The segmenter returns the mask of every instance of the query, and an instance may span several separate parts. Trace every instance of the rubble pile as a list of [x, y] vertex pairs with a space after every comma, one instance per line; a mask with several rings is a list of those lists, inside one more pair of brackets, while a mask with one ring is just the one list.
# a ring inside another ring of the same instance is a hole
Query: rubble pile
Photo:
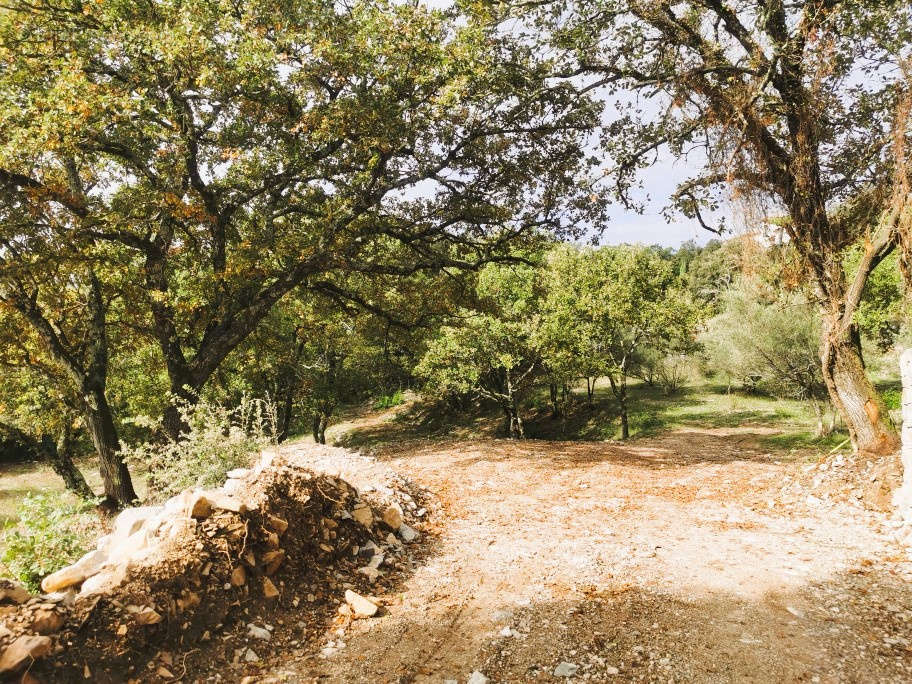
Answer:
[[[27, 672], [39, 681], [162, 681], [209, 668], [254, 668], [281, 639], [271, 639], [294, 614], [293, 644], [319, 638], [347, 607], [350, 620], [377, 615], [382, 600], [369, 595], [382, 592], [412, 562], [407, 544], [420, 538], [419, 523], [427, 513], [426, 493], [406, 480], [374, 468], [365, 457], [321, 447], [325, 468], [315, 469], [304, 447], [296, 451], [264, 452], [254, 467], [232, 471], [224, 485], [216, 490], [184, 492], [161, 505], [127, 509], [117, 516], [110, 534], [98, 540], [97, 547], [74, 564], [43, 579], [41, 596], [33, 596], [12, 582], [0, 582], [0, 676]], [[339, 459], [362, 466], [377, 481], [360, 491], [344, 479], [325, 471], [332, 464], [338, 472]]]

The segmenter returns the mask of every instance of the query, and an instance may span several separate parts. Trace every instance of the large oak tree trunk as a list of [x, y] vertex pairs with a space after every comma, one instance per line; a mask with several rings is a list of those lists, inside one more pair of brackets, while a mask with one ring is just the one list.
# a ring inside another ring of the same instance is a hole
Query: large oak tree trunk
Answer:
[[93, 392], [86, 400], [83, 412], [85, 422], [100, 460], [100, 470], [104, 487], [104, 496], [108, 505], [116, 507], [132, 504], [137, 498], [128, 469], [120, 454], [120, 442], [110, 409], [103, 392]]
[[851, 440], [857, 451], [876, 454], [892, 453], [899, 448], [899, 440], [881, 398], [866, 374], [860, 345], [854, 325], [840, 327], [839, 321], [824, 320], [821, 360], [823, 375], [832, 401], [848, 428]]
[[88, 499], [94, 498], [94, 494], [85, 479], [81, 472], [72, 460], [72, 432], [69, 426], [63, 426], [60, 437], [56, 443], [48, 436], [42, 437], [41, 448], [55, 473], [63, 479], [66, 488], [81, 498]]

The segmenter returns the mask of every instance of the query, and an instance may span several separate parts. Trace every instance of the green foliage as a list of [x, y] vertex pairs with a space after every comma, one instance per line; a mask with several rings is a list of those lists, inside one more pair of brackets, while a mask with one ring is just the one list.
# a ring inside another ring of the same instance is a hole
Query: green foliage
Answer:
[[883, 391], [881, 394], [882, 399], [886, 408], [892, 411], [896, 411], [901, 409], [902, 391], [900, 388], [890, 388]]
[[3, 548], [1, 560], [5, 571], [23, 583], [33, 592], [37, 592], [42, 578], [74, 562], [88, 550], [99, 532], [98, 517], [93, 512], [94, 502], [73, 501], [58, 494], [26, 494], [17, 510], [17, 522], [9, 524], [0, 537], [0, 544]]
[[441, 327], [437, 335], [429, 341], [426, 352], [415, 369], [416, 374], [425, 380], [425, 389], [444, 398], [475, 394], [495, 402], [504, 410], [511, 436], [522, 437], [524, 432], [520, 415], [521, 405], [530, 392], [541, 366], [538, 350], [533, 339], [534, 317], [538, 295], [537, 289], [538, 273], [534, 266], [522, 265], [505, 266], [492, 264], [484, 268], [479, 275], [477, 286], [478, 304], [476, 310], [464, 309], [452, 324]]
[[386, 409], [398, 406], [404, 403], [404, 395], [402, 390], [397, 390], [390, 394], [380, 396], [373, 403], [373, 408], [376, 410]]
[[[158, 500], [165, 499], [186, 489], [214, 487], [223, 483], [229, 470], [249, 466], [254, 453], [275, 441], [275, 407], [268, 401], [242, 397], [236, 406], [230, 408], [204, 399], [194, 404], [177, 400], [181, 418], [188, 428], [176, 439], [156, 440], [124, 449], [123, 454], [125, 460], [147, 476], [150, 497]], [[136, 422], [154, 425], [155, 421], [137, 417]]]
[[[862, 333], [868, 338], [874, 341], [880, 351], [885, 351], [893, 345], [899, 333], [903, 320], [904, 290], [899, 267], [899, 256], [897, 252], [892, 252], [870, 274], [865, 283], [862, 297], [856, 310], [854, 318]], [[863, 253], [862, 247], [854, 247], [845, 258], [845, 267], [849, 277], [854, 277]]]
[[711, 369], [721, 373], [751, 389], [759, 389], [774, 396], [821, 400], [828, 396], [822, 377], [819, 358], [820, 320], [814, 307], [802, 293], [777, 290], [759, 290], [748, 282], [744, 281], [722, 294], [723, 311], [710, 320], [701, 339], [705, 345]]

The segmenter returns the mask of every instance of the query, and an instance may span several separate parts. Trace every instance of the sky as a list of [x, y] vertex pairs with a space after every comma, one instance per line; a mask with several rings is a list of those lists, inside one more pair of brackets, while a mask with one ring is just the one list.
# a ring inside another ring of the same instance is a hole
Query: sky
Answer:
[[[701, 245], [718, 236], [702, 228], [696, 219], [690, 219], [676, 212], [672, 216], [672, 222], [668, 222], [662, 212], [679, 183], [699, 171], [699, 167], [693, 165], [684, 160], [677, 160], [667, 157], [640, 173], [643, 184], [643, 191], [637, 194], [638, 199], [646, 198], [646, 210], [641, 214], [625, 209], [622, 205], [614, 205], [609, 208], [609, 220], [602, 233], [600, 244], [640, 243], [649, 245], [658, 244], [667, 247], [677, 247], [690, 239]], [[714, 214], [704, 211], [704, 217], [711, 226], [713, 218], [725, 217], [727, 227], [737, 226], [731, 207], [724, 207]]]

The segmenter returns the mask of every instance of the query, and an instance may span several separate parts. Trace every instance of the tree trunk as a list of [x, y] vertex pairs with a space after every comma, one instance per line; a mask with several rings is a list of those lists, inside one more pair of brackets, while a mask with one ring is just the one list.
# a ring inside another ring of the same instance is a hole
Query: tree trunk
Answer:
[[41, 448], [56, 474], [62, 478], [67, 489], [83, 499], [94, 499], [94, 494], [88, 485], [83, 475], [72, 460], [72, 432], [70, 426], [63, 426], [60, 436], [55, 446], [53, 439], [48, 436], [42, 438]]
[[590, 409], [594, 408], [594, 403], [593, 401], [596, 378], [591, 378], [591, 381], [588, 375], [586, 379], [587, 385], [587, 398], [588, 406]]
[[558, 387], [556, 383], [549, 383], [549, 390], [552, 413], [552, 417], [555, 418], [559, 417], [561, 413], [558, 402]]
[[811, 399], [812, 406], [815, 414], [816, 422], [816, 427], [814, 435], [815, 439], [820, 439], [826, 435], [824, 423], [824, 417], [822, 408], [819, 401], [816, 399]]
[[609, 374], [609, 381], [613, 392], [617, 400], [620, 411], [621, 427], [621, 439], [625, 440], [629, 438], [629, 422], [627, 404], [627, 394], [626, 396], [627, 382], [626, 375], [622, 374], [617, 380]]
[[118, 508], [132, 504], [137, 498], [128, 469], [120, 455], [120, 443], [110, 409], [103, 392], [94, 392], [86, 398], [84, 409], [84, 419], [100, 461], [100, 470], [103, 481], [106, 505]]
[[902, 382], [902, 397], [901, 401], [902, 415], [902, 441], [901, 460], [903, 471], [903, 477], [902, 486], [893, 494], [893, 505], [900, 509], [904, 513], [912, 511], [912, 347], [904, 351], [900, 358], [900, 367]]
[[295, 390], [294, 385], [292, 382], [285, 391], [281, 419], [279, 425], [278, 433], [276, 438], [279, 443], [283, 442], [288, 438], [290, 430], [294, 396]]
[[504, 410], [508, 434], [510, 439], [524, 439], [524, 425], [515, 404], [504, 404]]
[[896, 451], [899, 446], [898, 437], [880, 397], [866, 373], [854, 324], [842, 327], [831, 319], [825, 320], [821, 355], [823, 376], [833, 404], [837, 409], [848, 429], [851, 441], [856, 451], [864, 453], [887, 454]]

